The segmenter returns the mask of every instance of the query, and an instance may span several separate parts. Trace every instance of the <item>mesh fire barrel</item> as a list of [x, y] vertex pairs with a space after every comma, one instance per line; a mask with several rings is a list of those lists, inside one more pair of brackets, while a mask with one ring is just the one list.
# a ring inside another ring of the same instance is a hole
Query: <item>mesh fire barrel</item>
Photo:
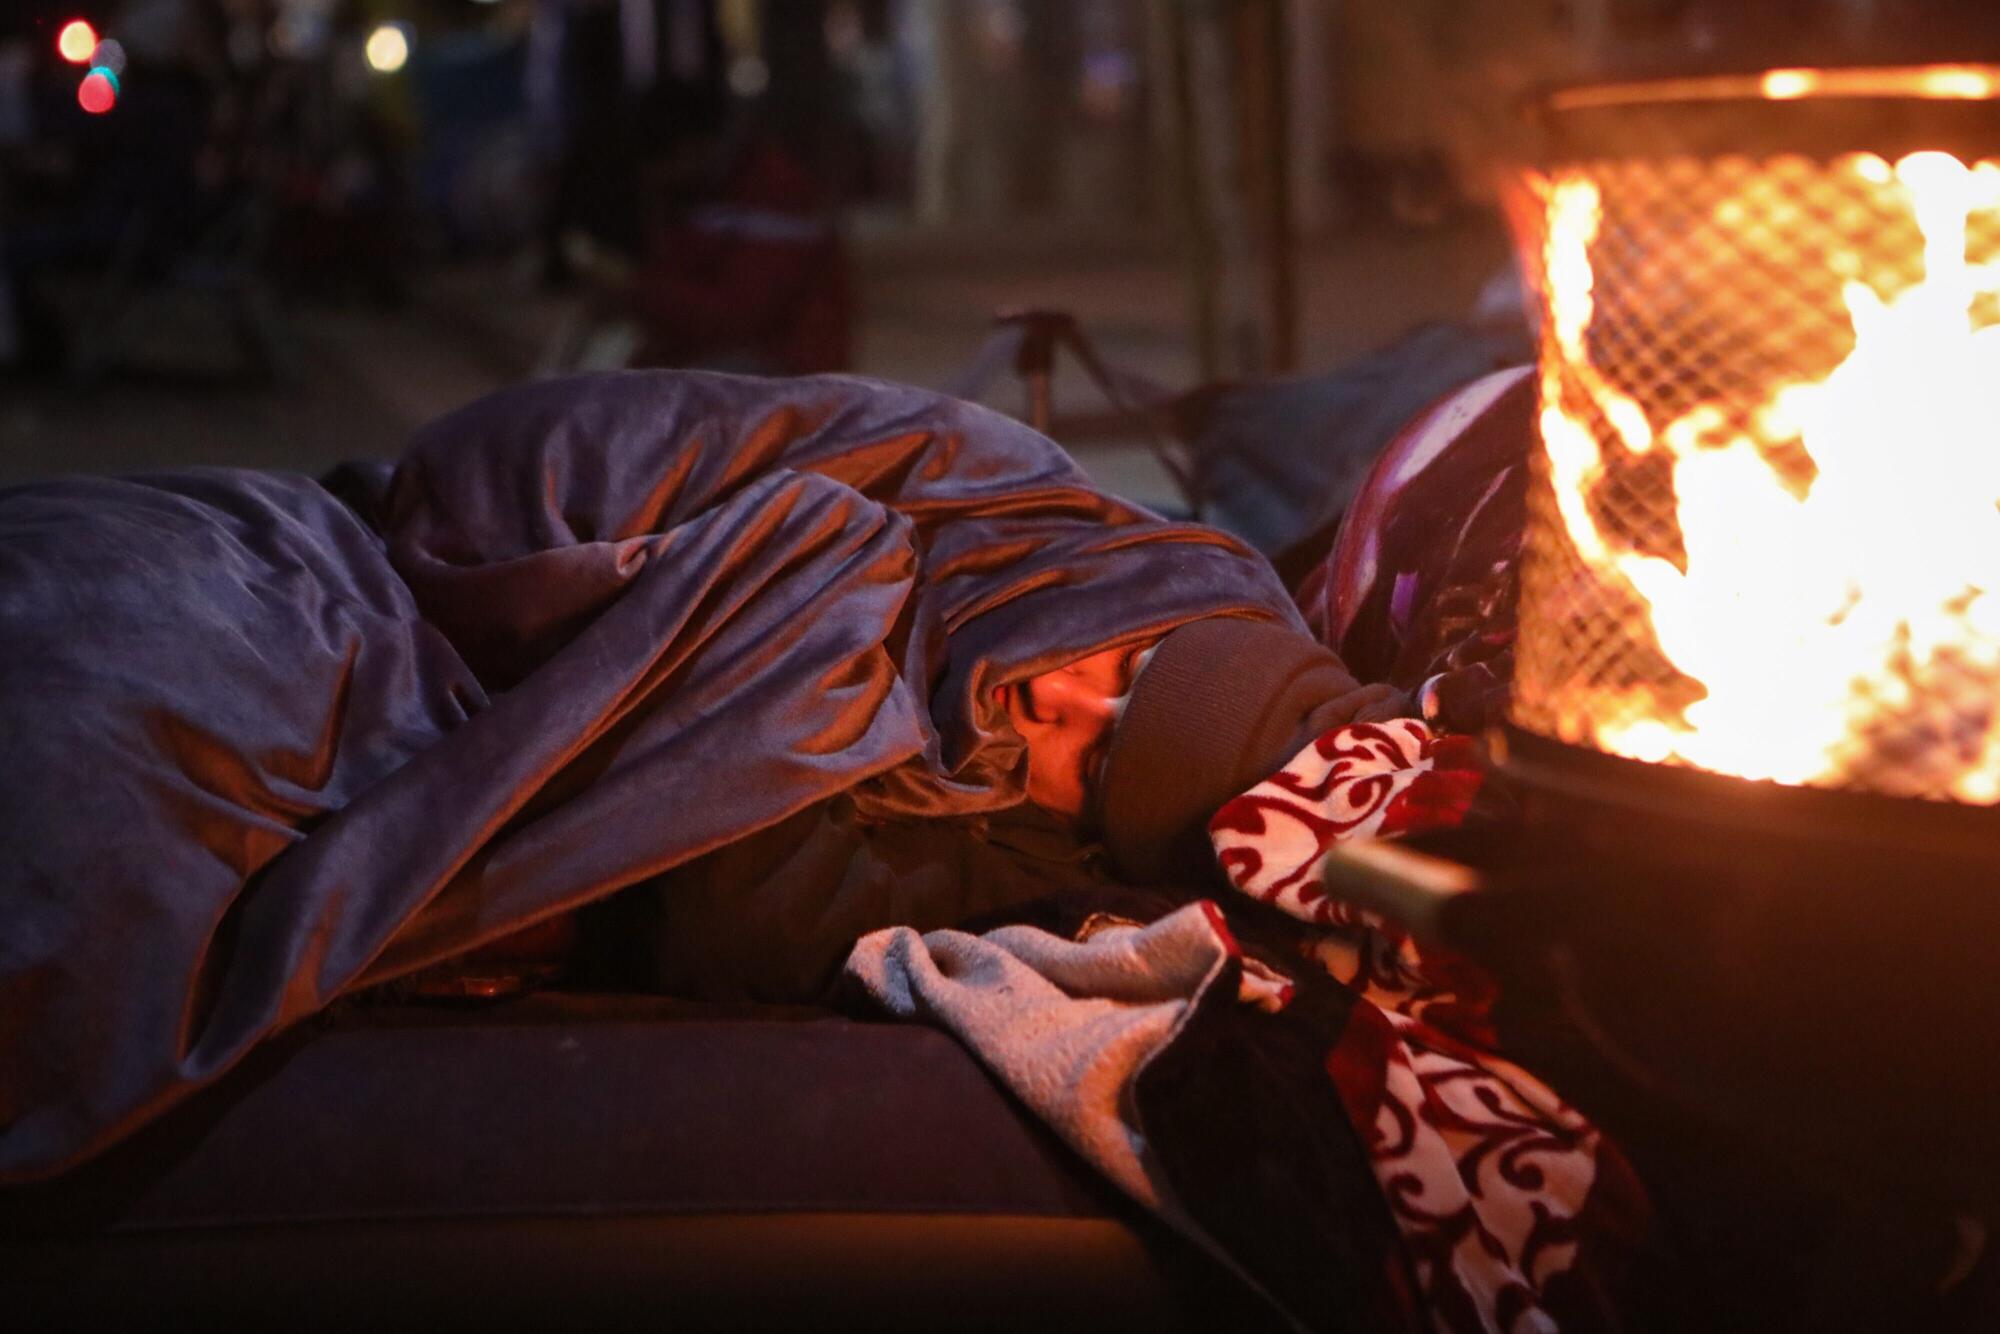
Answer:
[[[1518, 900], [1493, 899], [1492, 922], [1525, 922], [1513, 939], [1547, 964], [1596, 1045], [1661, 1088], [1790, 1152], [1822, 1157], [1953, 1202], [2000, 1208], [2000, 1063], [1987, 1052], [2000, 1015], [1991, 951], [2000, 927], [2000, 268], [2000, 39], [1971, 62], [1686, 70], [1560, 91], [1541, 105], [1545, 156], [1516, 179], [1509, 214], [1540, 309], [1538, 435], [1524, 542], [1513, 702], [1497, 750], [1523, 795], [1531, 846]], [[1885, 1158], [1885, 1143], [1923, 1149]]]
[[1753, 778], [1989, 805], [2000, 800], [2000, 229], [2000, 68], [1965, 65], [1881, 69], [1785, 70], [1586, 88], [1555, 96], [1546, 111], [1554, 150], [1516, 208], [1541, 301], [1541, 441], [1522, 567], [1521, 631], [1512, 719], [1526, 733], [1611, 754]]

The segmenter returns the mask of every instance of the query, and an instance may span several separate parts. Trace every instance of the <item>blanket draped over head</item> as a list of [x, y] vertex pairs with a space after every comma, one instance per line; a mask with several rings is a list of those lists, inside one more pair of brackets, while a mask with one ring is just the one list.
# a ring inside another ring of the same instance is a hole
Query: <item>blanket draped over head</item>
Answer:
[[64, 479], [0, 492], [0, 1181], [45, 1177], [94, 1153], [226, 1070], [260, 1040], [342, 996], [656, 876], [841, 795], [863, 824], [977, 817], [1021, 804], [1026, 758], [990, 687], [1207, 615], [1298, 619], [1274, 574], [1236, 540], [1106, 498], [1053, 443], [1003, 416], [920, 391], [837, 377], [778, 382], [657, 371], [542, 383], [495, 394], [431, 425], [394, 469], [342, 494], [302, 477], [209, 469], [126, 479]]

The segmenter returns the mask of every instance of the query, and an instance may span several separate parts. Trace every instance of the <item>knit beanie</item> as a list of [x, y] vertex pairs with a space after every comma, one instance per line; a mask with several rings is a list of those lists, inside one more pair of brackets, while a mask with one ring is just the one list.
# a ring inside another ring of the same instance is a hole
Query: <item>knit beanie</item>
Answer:
[[1098, 813], [1111, 859], [1123, 877], [1143, 884], [1193, 883], [1213, 878], [1216, 862], [1207, 838], [1206, 823], [1223, 804], [1277, 771], [1314, 736], [1343, 723], [1395, 717], [1407, 710], [1404, 695], [1387, 686], [1361, 687], [1333, 653], [1296, 629], [1272, 622], [1210, 617], [1183, 625], [1161, 640], [1135, 682], [1110, 743], [1102, 771]]

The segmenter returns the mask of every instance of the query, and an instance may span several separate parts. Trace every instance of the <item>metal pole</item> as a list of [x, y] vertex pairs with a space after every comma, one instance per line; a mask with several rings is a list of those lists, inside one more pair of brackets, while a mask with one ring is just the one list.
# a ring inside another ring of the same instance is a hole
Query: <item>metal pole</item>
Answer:
[[1297, 297], [1297, 270], [1291, 187], [1291, 139], [1288, 0], [1261, 0], [1262, 89], [1252, 89], [1264, 108], [1260, 120], [1265, 187], [1266, 261], [1269, 370], [1281, 374], [1297, 371], [1299, 311]]
[[1220, 378], [1221, 367], [1217, 245], [1204, 178], [1204, 156], [1199, 117], [1195, 104], [1188, 0], [1160, 0], [1169, 54], [1170, 94], [1173, 112], [1173, 153], [1182, 202], [1184, 238], [1196, 359], [1200, 379], [1205, 382]]

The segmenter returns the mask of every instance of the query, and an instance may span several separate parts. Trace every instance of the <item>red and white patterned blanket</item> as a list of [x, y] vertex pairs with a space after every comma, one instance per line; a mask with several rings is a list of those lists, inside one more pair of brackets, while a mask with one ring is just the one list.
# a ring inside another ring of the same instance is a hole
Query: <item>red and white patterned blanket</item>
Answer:
[[1628, 1168], [1594, 1126], [1539, 1080], [1497, 1053], [1491, 1019], [1496, 990], [1484, 971], [1448, 951], [1426, 947], [1377, 915], [1328, 895], [1319, 876], [1328, 851], [1339, 842], [1456, 826], [1483, 780], [1469, 739], [1435, 734], [1422, 721], [1400, 720], [1335, 728], [1305, 747], [1281, 770], [1223, 807], [1209, 824], [1214, 847], [1234, 887], [1322, 930], [1309, 948], [1317, 962], [1359, 997], [1354, 1012], [1326, 1067], [1361, 1138], [1412, 1264], [1420, 1303], [1440, 1331], [1556, 1329], [1550, 1290], [1573, 1270], [1587, 1221], [1606, 1214], [1628, 1220], [1641, 1198]]

